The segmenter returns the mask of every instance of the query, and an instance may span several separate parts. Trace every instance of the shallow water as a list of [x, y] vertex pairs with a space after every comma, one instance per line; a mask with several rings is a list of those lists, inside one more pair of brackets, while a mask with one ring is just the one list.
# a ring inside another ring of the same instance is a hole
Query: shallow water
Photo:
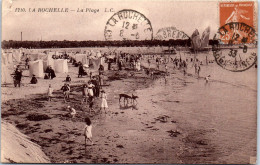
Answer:
[[[164, 109], [158, 109], [164, 113], [167, 111], [170, 116], [176, 119], [180, 128], [187, 132], [187, 137], [190, 134], [195, 134], [196, 130], [204, 132], [199, 134], [211, 145], [207, 150], [199, 151], [193, 146], [186, 145], [187, 151], [182, 154], [181, 158], [183, 163], [249, 163], [250, 156], [256, 156], [256, 151], [257, 101], [257, 86], [256, 78], [257, 70], [252, 68], [244, 72], [235, 73], [223, 69], [215, 64], [207, 66], [202, 66], [202, 71], [200, 75], [202, 77], [211, 74], [211, 81], [207, 84], [203, 78], [198, 79], [193, 76], [184, 76], [179, 73], [170, 75], [166, 83], [164, 79], [159, 80], [150, 88], [138, 91], [138, 94], [148, 99], [150, 99]], [[148, 104], [145, 101], [140, 103], [139, 107], [144, 107]], [[205, 154], [198, 156], [194, 156], [200, 152]]]

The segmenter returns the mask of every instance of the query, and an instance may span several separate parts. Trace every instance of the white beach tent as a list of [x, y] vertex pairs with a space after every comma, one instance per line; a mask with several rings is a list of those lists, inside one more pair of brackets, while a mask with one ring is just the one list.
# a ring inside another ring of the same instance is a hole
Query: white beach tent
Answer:
[[89, 65], [89, 58], [86, 54], [82, 60], [82, 61], [83, 66], [84, 64]]
[[3, 64], [2, 62], [1, 69], [1, 84], [13, 83], [11, 82], [13, 82], [13, 78], [12, 78], [10, 70], [9, 70], [7, 65], [3, 65]]
[[55, 72], [60, 73], [68, 73], [68, 67], [67, 60], [61, 59], [55, 59], [54, 62], [54, 68]]
[[93, 57], [89, 60], [92, 62], [89, 62], [93, 64], [93, 68], [91, 69], [98, 70], [100, 65], [101, 65], [101, 58], [97, 58]]
[[100, 59], [100, 64], [103, 65], [105, 64], [105, 59], [106, 58], [102, 57]]
[[76, 58], [76, 54], [72, 52], [70, 52], [67, 53], [69, 56], [70, 57], [74, 59]]
[[100, 58], [102, 55], [99, 50], [98, 52], [97, 50], [96, 57]]
[[38, 58], [39, 60], [43, 60], [46, 59], [47, 55], [48, 54], [42, 53], [38, 53]]
[[22, 52], [21, 54], [19, 50], [14, 50], [13, 53], [13, 60], [19, 63], [20, 61], [21, 63]]
[[1, 59], [2, 65], [8, 65], [9, 64], [8, 59], [8, 58], [7, 54], [2, 52]]
[[76, 62], [83, 62], [84, 57], [85, 59], [86, 54], [76, 54], [75, 57]]
[[32, 76], [33, 74], [37, 77], [44, 77], [43, 66], [43, 62], [42, 60], [38, 60], [36, 61], [30, 61], [29, 64], [29, 75]]
[[8, 63], [11, 64], [13, 63], [13, 57], [12, 53], [7, 53], [7, 55]]
[[32, 62], [33, 61], [39, 60], [39, 54], [38, 53], [34, 54], [30, 53], [28, 56]]
[[49, 54], [47, 55], [52, 55], [50, 56], [55, 55], [55, 52], [51, 51], [47, 53]]

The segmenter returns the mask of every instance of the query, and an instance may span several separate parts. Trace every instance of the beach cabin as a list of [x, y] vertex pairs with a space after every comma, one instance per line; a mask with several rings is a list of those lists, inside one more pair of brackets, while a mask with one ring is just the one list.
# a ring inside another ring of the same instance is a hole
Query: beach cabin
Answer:
[[68, 65], [67, 60], [63, 59], [55, 59], [54, 62], [54, 68], [55, 72], [60, 73], [68, 73]]
[[13, 83], [13, 78], [12, 78], [10, 70], [9, 70], [7, 65], [3, 65], [3, 64], [2, 62], [1, 69], [1, 84], [8, 84]]
[[39, 60], [35, 61], [30, 61], [29, 64], [29, 75], [31, 78], [33, 74], [34, 75], [37, 77], [41, 77], [40, 78], [44, 77], [43, 65], [43, 61], [42, 60]]

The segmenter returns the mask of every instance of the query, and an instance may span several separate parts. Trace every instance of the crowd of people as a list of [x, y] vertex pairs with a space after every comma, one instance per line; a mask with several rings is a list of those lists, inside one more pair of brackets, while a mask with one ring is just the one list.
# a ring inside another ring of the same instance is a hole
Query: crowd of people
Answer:
[[[168, 75], [169, 71], [169, 66], [172, 66], [173, 69], [177, 69], [183, 72], [184, 75], [187, 75], [188, 65], [191, 65], [192, 68], [193, 66], [195, 70], [194, 74], [199, 78], [200, 77], [201, 67], [203, 64], [203, 62], [196, 58], [192, 57], [188, 57], [184, 59], [180, 58], [182, 57], [176, 57], [175, 55], [175, 58], [168, 56], [152, 55], [148, 55], [147, 58], [148, 69], [152, 68], [151, 67], [152, 61], [155, 61], [155, 65], [157, 66], [154, 68], [158, 71], [159, 70], [164, 70], [166, 74], [164, 75]], [[214, 62], [213, 60], [206, 60], [205, 66], [206, 65], [207, 65]], [[152, 78], [153, 76], [154, 71], [147, 71], [147, 74], [150, 74]]]
[[[76, 62], [75, 59], [71, 58], [67, 56], [54, 57], [57, 58], [69, 58], [69, 60], [73, 65], [78, 67], [78, 78], [84, 77], [89, 78], [87, 83], [82, 84], [82, 93], [81, 104], [87, 104], [88, 106], [89, 114], [96, 111], [94, 107], [95, 100], [100, 100], [99, 105], [101, 114], [103, 112], [107, 113], [108, 106], [107, 99], [107, 95], [105, 91], [102, 87], [104, 86], [104, 66], [100, 65], [97, 72], [96, 76], [80, 62]], [[150, 61], [155, 60], [156, 69], [158, 70], [163, 69], [160, 67], [164, 67], [165, 75], [169, 74], [169, 68], [168, 67], [169, 63], [172, 63], [173, 69], [183, 70], [184, 75], [186, 75], [189, 62], [193, 62], [195, 73], [199, 76], [201, 62], [196, 59], [193, 61], [193, 58], [184, 60], [181, 58], [173, 58], [169, 56], [157, 56], [153, 55], [148, 57], [147, 61], [148, 63], [148, 70], [150, 70], [152, 62]], [[107, 56], [106, 61], [108, 65], [108, 70], [111, 70], [113, 65], [119, 71], [127, 68], [133, 70], [137, 71], [141, 71], [141, 60], [144, 60], [144, 56], [140, 54], [117, 53], [119, 54], [115, 54], [113, 58]], [[70, 102], [71, 88], [71, 84], [72, 80], [69, 74], [64, 79], [65, 82], [60, 89], [63, 94], [63, 98], [65, 103]], [[86, 124], [84, 131], [85, 139], [85, 145], [89, 140], [92, 144], [92, 126], [90, 118], [86, 116], [85, 120]], [[18, 66], [15, 71], [14, 75], [14, 82], [15, 86], [21, 86], [22, 71]], [[54, 69], [50, 66], [48, 66], [45, 71], [44, 79], [54, 79], [56, 76]], [[55, 97], [54, 93], [53, 95], [54, 89], [50, 83], [47, 90], [47, 97], [49, 102], [53, 101]], [[77, 110], [73, 107], [70, 105], [66, 107], [73, 119], [77, 116]], [[34, 74], [31, 80], [31, 84], [37, 84], [38, 81]], [[151, 69], [149, 72], [153, 79], [154, 75], [154, 71]], [[208, 83], [210, 75], [205, 78]]]
[[116, 53], [115, 52], [114, 57], [107, 58], [107, 60], [106, 60], [108, 64], [108, 70], [109, 70], [113, 69], [111, 68], [112, 64], [116, 64], [117, 68], [119, 71], [123, 69], [123, 67], [127, 67], [134, 70], [139, 71], [141, 70], [141, 59], [142, 55], [140, 54], [133, 54], [125, 53], [119, 52], [121, 53]]

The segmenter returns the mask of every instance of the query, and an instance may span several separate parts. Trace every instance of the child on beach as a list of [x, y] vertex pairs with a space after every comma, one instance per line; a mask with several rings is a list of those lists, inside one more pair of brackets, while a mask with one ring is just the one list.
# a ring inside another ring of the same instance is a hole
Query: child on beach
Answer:
[[89, 112], [90, 114], [92, 110], [93, 112], [94, 99], [94, 97], [93, 96], [89, 96], [88, 99], [89, 108]]
[[71, 118], [75, 118], [76, 114], [76, 110], [73, 108], [69, 106], [66, 108], [70, 111], [70, 115], [73, 117]]
[[94, 89], [95, 85], [90, 81], [88, 81], [88, 96], [91, 97], [89, 96], [93, 97], [94, 95], [93, 87]]
[[52, 89], [51, 84], [49, 84], [49, 87], [47, 93], [48, 97], [48, 101], [52, 101], [51, 100], [53, 96], [52, 92], [53, 94], [53, 87]]
[[206, 83], [210, 82], [209, 81], [209, 79], [210, 75], [209, 75], [205, 77]]
[[87, 84], [85, 84], [83, 85], [82, 96], [83, 94], [82, 105], [84, 101], [85, 102], [86, 102], [88, 94], [88, 88]]
[[90, 75], [90, 81], [92, 78], [92, 72], [90, 72], [89, 77]]
[[62, 89], [64, 96], [64, 100], [66, 103], [67, 99], [69, 99], [70, 88], [68, 84], [65, 83], [63, 87], [62, 85], [61, 91]]
[[44, 79], [49, 79], [49, 76], [46, 74], [45, 73]]
[[101, 93], [101, 112], [103, 107], [104, 110], [106, 114], [107, 113], [106, 110], [107, 107], [108, 109], [107, 100], [107, 96], [104, 90], [102, 90]]
[[199, 75], [201, 68], [198, 64], [198, 70], [197, 71], [198, 77], [199, 79]]
[[30, 82], [32, 84], [37, 84], [37, 80], [38, 81], [36, 77], [35, 76], [34, 74]]
[[164, 76], [165, 84], [167, 84], [167, 73], [165, 73]]
[[148, 67], [150, 70], [150, 66], [151, 62], [149, 58], [148, 58], [147, 62], [148, 60]]
[[151, 78], [154, 79], [154, 73], [152, 69], [151, 74]]
[[87, 141], [88, 141], [92, 142], [90, 143], [93, 144], [92, 137], [92, 126], [91, 121], [89, 117], [87, 117], [86, 116], [85, 121], [86, 124], [84, 129], [85, 143], [85, 148], [87, 145]]
[[65, 80], [67, 82], [71, 82], [71, 78], [68, 74]]

